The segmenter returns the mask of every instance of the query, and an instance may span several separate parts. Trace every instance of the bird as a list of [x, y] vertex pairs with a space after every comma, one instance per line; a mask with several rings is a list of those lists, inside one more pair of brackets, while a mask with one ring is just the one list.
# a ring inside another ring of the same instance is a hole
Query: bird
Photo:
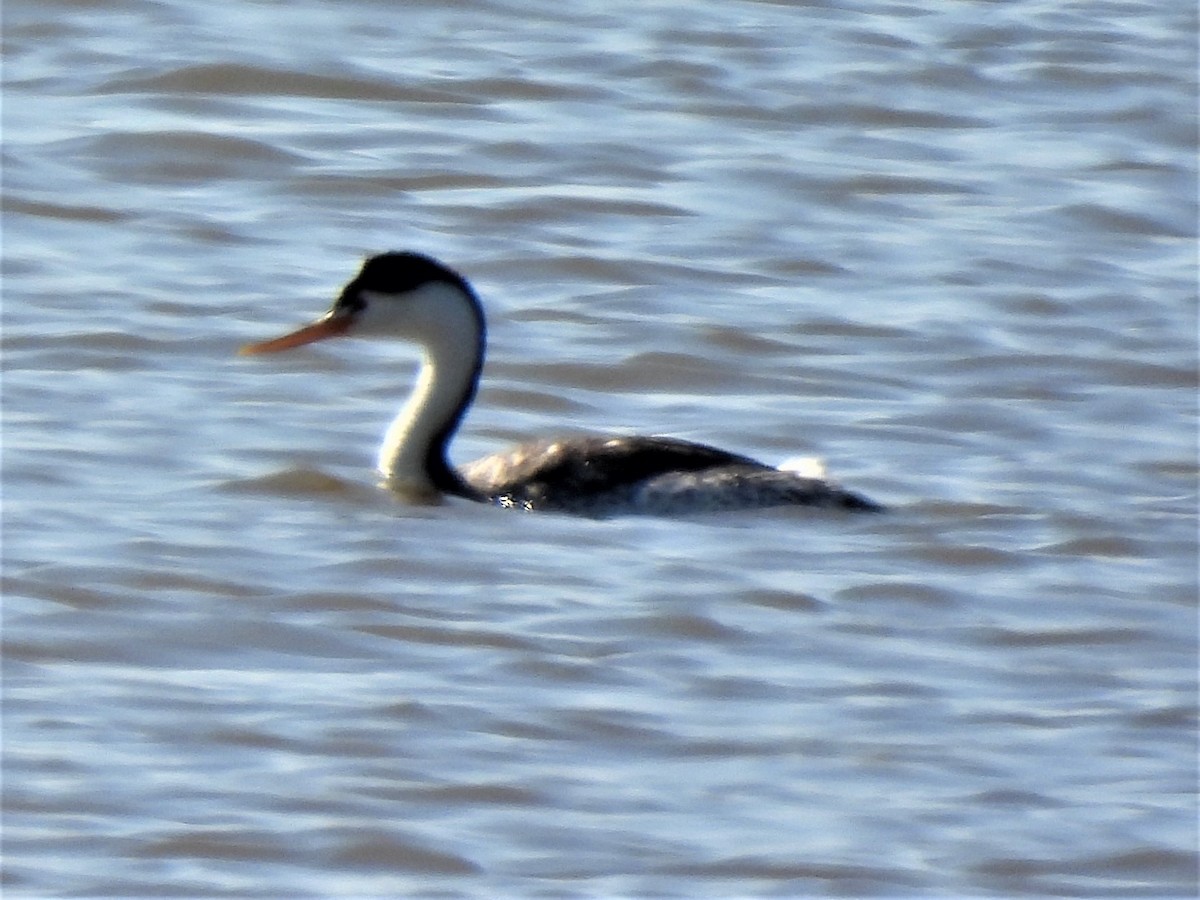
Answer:
[[448, 448], [477, 393], [487, 348], [484, 309], [474, 289], [461, 274], [426, 254], [396, 250], [369, 257], [322, 317], [280, 337], [245, 345], [240, 352], [245, 355], [281, 352], [336, 336], [370, 336], [405, 340], [421, 346], [422, 360], [414, 388], [387, 431], [378, 454], [378, 470], [386, 486], [405, 497], [422, 502], [454, 497], [515, 509], [551, 511], [597, 517], [634, 513], [671, 516], [786, 506], [812, 507], [857, 512], [881, 512], [884, 506], [824, 478], [765, 464], [748, 456], [696, 442], [668, 436], [580, 435], [530, 441], [456, 468], [449, 460]]

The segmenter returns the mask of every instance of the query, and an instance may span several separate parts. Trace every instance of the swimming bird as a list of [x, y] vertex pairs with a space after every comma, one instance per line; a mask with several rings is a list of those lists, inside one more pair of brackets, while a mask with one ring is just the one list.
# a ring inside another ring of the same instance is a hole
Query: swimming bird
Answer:
[[419, 344], [424, 354], [414, 390], [388, 429], [378, 456], [378, 469], [388, 486], [409, 497], [434, 499], [447, 495], [514, 508], [569, 512], [596, 516], [637, 512], [667, 515], [793, 505], [876, 512], [883, 507], [821, 477], [809, 477], [697, 442], [662, 436], [586, 436], [534, 441], [456, 468], [448, 460], [448, 447], [477, 392], [486, 349], [486, 321], [477, 295], [463, 276], [427, 255], [411, 252], [388, 252], [368, 258], [323, 317], [286, 335], [242, 347], [242, 354], [274, 353], [343, 334], [403, 339]]

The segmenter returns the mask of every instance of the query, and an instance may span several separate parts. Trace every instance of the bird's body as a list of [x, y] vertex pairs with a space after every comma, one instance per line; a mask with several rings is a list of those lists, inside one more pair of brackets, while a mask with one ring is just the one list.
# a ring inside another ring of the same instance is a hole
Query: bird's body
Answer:
[[762, 464], [753, 459], [702, 444], [666, 437], [625, 437], [585, 436], [520, 444], [506, 452], [485, 457], [462, 467], [464, 480], [483, 497], [506, 506], [529, 509], [546, 509], [600, 515], [626, 511], [647, 511], [665, 515], [791, 505], [821, 506], [848, 509], [871, 509], [876, 505], [821, 479], [807, 478]]
[[448, 460], [448, 446], [476, 392], [485, 354], [486, 330], [482, 309], [470, 285], [458, 274], [430, 258], [415, 253], [390, 253], [370, 258], [324, 318], [282, 337], [243, 348], [246, 353], [276, 352], [342, 333], [371, 334], [409, 339], [423, 346], [424, 357], [415, 389], [386, 433], [377, 467], [389, 485], [413, 497], [452, 495], [509, 507], [603, 515], [627, 512], [671, 514], [790, 505], [867, 511], [882, 509], [876, 503], [820, 478], [807, 477], [709, 446], [669, 437], [575, 437], [526, 443], [455, 469]]

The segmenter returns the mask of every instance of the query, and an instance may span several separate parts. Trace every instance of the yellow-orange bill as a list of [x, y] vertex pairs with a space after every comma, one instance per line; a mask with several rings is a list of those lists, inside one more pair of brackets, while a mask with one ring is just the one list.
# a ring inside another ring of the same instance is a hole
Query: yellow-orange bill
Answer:
[[350, 324], [350, 317], [330, 314], [318, 320], [280, 337], [243, 346], [239, 351], [239, 355], [279, 352], [345, 333]]

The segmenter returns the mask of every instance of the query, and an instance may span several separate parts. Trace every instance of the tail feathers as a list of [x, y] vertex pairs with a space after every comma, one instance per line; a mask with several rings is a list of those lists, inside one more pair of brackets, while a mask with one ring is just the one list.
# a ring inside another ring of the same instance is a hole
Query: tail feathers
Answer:
[[879, 512], [885, 511], [885, 507], [863, 496], [842, 488], [830, 480], [824, 460], [818, 457], [797, 456], [786, 459], [777, 467], [779, 471], [786, 472], [804, 479], [822, 483], [828, 491], [828, 500], [826, 505], [836, 508], [856, 511]]

